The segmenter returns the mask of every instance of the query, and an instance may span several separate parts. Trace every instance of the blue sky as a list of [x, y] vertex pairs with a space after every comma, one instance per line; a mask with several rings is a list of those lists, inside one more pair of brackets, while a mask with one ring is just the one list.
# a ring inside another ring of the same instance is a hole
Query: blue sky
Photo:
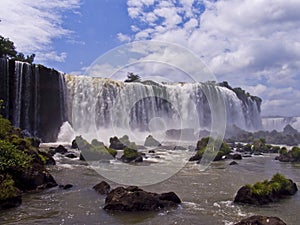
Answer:
[[[158, 40], [176, 44], [188, 49], [200, 58], [214, 73], [219, 81], [227, 80], [233, 86], [241, 86], [252, 94], [257, 95], [263, 98], [262, 114], [291, 116], [300, 115], [300, 41], [300, 0], [277, 0], [273, 1], [265, 0], [256, 1], [250, 0], [116, 0], [54, 0], [50, 1], [42, 0], [1, 0], [0, 15], [0, 34], [14, 41], [18, 51], [29, 54], [36, 53], [36, 63], [41, 63], [49, 67], [53, 67], [63, 72], [81, 74], [100, 56], [114, 48], [133, 41], [144, 40]], [[180, 63], [189, 63], [178, 57]], [[158, 59], [162, 56], [157, 54]]]

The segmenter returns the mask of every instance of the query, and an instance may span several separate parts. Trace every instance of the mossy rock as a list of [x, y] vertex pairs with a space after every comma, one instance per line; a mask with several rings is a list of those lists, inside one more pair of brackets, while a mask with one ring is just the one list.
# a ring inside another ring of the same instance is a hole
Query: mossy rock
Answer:
[[294, 195], [298, 190], [296, 184], [292, 180], [288, 179], [281, 174], [277, 173], [273, 177], [269, 182], [269, 180], [265, 180], [261, 182], [258, 182], [252, 185], [248, 184], [240, 188], [233, 202], [239, 203], [243, 203], [259, 205], [267, 204], [273, 202], [277, 201], [282, 198], [286, 196]]
[[21, 191], [17, 188], [16, 188], [14, 184], [15, 184], [14, 181], [10, 175], [6, 175], [2, 174], [1, 176], [0, 174], [0, 209], [6, 209], [19, 206], [21, 204], [22, 200], [21, 195]]
[[93, 144], [91, 144], [80, 136], [76, 136], [75, 140], [77, 144], [78, 148], [81, 152], [80, 158], [81, 160], [94, 161], [108, 160], [112, 159], [117, 155], [117, 151], [113, 149], [105, 147], [103, 143], [96, 140], [93, 140]]

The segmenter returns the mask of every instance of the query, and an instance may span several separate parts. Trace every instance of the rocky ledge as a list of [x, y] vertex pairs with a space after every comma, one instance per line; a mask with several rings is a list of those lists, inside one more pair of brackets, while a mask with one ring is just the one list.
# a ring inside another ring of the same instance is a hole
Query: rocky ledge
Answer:
[[157, 210], [168, 207], [175, 207], [182, 202], [181, 201], [178, 196], [173, 192], [164, 193], [160, 194], [155, 193], [147, 192], [135, 186], [130, 186], [126, 188], [122, 187], [118, 187], [112, 190], [107, 196], [105, 200], [105, 204], [104, 208], [105, 210], [128, 211], [150, 211]]

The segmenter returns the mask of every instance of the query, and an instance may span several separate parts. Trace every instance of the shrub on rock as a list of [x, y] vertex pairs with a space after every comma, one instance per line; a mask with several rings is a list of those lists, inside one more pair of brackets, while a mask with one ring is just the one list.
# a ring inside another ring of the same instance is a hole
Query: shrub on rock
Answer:
[[248, 184], [240, 188], [235, 197], [234, 202], [239, 203], [243, 203], [259, 205], [267, 204], [273, 202], [277, 201], [281, 198], [288, 196], [293, 195], [298, 191], [296, 184], [292, 180], [285, 178], [283, 175], [276, 173], [270, 181], [266, 180], [262, 182], [258, 182], [252, 185]]

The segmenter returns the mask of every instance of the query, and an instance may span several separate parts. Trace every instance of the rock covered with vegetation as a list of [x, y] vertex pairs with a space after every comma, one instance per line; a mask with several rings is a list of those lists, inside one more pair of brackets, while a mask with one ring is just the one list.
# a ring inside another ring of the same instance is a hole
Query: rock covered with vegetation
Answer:
[[119, 138], [115, 136], [110, 138], [110, 144], [109, 148], [111, 148], [117, 150], [122, 150], [130, 144], [129, 137], [126, 135], [122, 136], [124, 137]]
[[279, 152], [280, 155], [279, 156], [274, 159], [276, 159], [282, 162], [300, 162], [300, 148], [295, 146], [289, 151], [284, 147], [281, 148]]
[[155, 193], [147, 192], [135, 186], [130, 186], [126, 188], [122, 187], [118, 187], [112, 190], [107, 196], [105, 200], [105, 204], [104, 208], [105, 210], [128, 211], [150, 211], [162, 209], [168, 207], [174, 207], [178, 206], [181, 202], [180, 198], [173, 192], [164, 193], [160, 194]]
[[286, 225], [286, 223], [279, 218], [277, 217], [270, 217], [258, 215], [255, 215], [244, 219], [234, 225]]
[[78, 148], [81, 152], [80, 154], [80, 158], [81, 160], [94, 161], [108, 160], [112, 159], [117, 155], [117, 151], [113, 149], [109, 148], [106, 147], [103, 143], [98, 141], [99, 140], [92, 140], [91, 144], [87, 141], [81, 136], [77, 136], [75, 139], [76, 144]]
[[282, 198], [288, 196], [294, 195], [298, 190], [296, 184], [292, 180], [288, 179], [282, 175], [277, 173], [273, 176], [271, 180], [266, 180], [262, 182], [258, 182], [252, 185], [248, 184], [240, 188], [237, 193], [234, 200], [235, 203], [242, 203], [258, 205], [262, 205], [277, 201]]
[[51, 174], [46, 170], [45, 166], [51, 157], [51, 156], [46, 153], [40, 151], [31, 144], [35, 142], [33, 138], [25, 138], [21, 130], [13, 127], [9, 121], [0, 115], [0, 188], [0, 208], [7, 208], [17, 206], [21, 203], [21, 193], [28, 191], [47, 188], [57, 186], [57, 184]]
[[216, 146], [220, 146], [220, 148], [216, 155], [214, 159], [214, 161], [218, 161], [223, 159], [226, 156], [230, 154], [231, 150], [231, 149], [228, 145], [228, 144], [219, 140], [213, 140], [215, 139], [208, 137], [204, 137], [206, 138], [203, 138], [197, 142], [196, 151], [197, 151], [195, 155], [190, 158], [189, 161], [197, 161], [201, 160], [203, 156], [210, 141]]
[[141, 154], [137, 149], [136, 143], [132, 142], [124, 149], [123, 154], [121, 157], [121, 161], [126, 163], [135, 162], [143, 162], [142, 152]]

